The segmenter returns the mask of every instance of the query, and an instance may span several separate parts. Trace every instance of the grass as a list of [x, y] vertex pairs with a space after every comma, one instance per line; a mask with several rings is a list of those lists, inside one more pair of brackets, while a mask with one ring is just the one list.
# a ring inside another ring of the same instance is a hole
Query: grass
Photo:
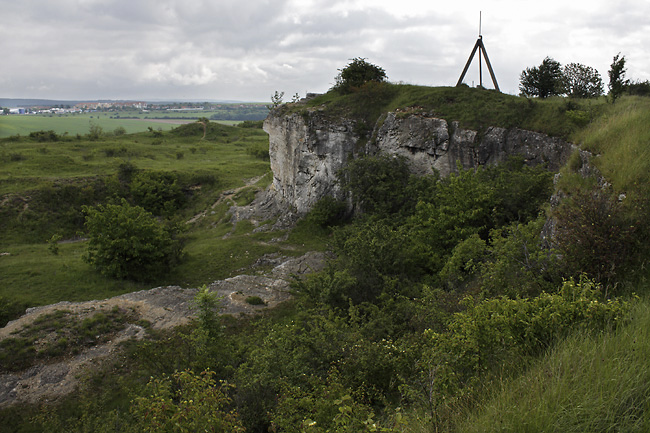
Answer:
[[575, 136], [576, 141], [585, 149], [600, 156], [594, 160], [596, 164], [605, 176], [619, 191], [631, 191], [641, 188], [643, 194], [647, 193], [647, 187], [650, 183], [650, 130], [650, 99], [641, 97], [623, 97], [614, 104], [602, 115], [598, 122], [593, 123]]
[[[120, 136], [105, 136], [98, 139], [55, 137], [58, 141], [40, 141], [36, 138], [0, 139], [0, 195], [3, 205], [0, 209], [0, 254], [0, 273], [3, 283], [0, 287], [0, 297], [12, 304], [28, 306], [46, 305], [64, 300], [81, 301], [106, 298], [159, 285], [176, 285], [194, 287], [232, 276], [248, 268], [263, 254], [279, 252], [292, 257], [313, 248], [325, 248], [320, 234], [310, 235], [307, 227], [303, 240], [282, 242], [272, 241], [283, 233], [252, 233], [255, 227], [248, 220], [233, 225], [227, 212], [232, 205], [245, 205], [252, 201], [256, 192], [268, 186], [271, 181], [269, 162], [247, 151], [251, 146], [268, 148], [268, 137], [261, 129], [230, 127], [210, 122], [204, 138], [204, 126], [190, 124], [169, 132], [154, 131]], [[108, 200], [120, 168], [126, 162], [138, 169], [175, 173], [186, 188], [187, 204], [173, 216], [184, 228], [185, 260], [165, 277], [154, 283], [138, 283], [107, 278], [97, 273], [82, 258], [88, 243], [82, 239], [74, 240], [78, 233], [83, 237], [83, 216], [80, 206]], [[53, 236], [63, 236], [54, 255], [49, 241]], [[230, 200], [221, 200], [222, 193], [241, 188]], [[259, 178], [256, 184], [245, 186], [251, 178]], [[191, 224], [185, 223], [197, 215], [204, 215]]]
[[[24, 139], [5, 139], [0, 141], [0, 194], [23, 191], [42, 185], [45, 181], [87, 178], [114, 174], [121, 163], [128, 161], [140, 168], [164, 171], [190, 172], [204, 170], [210, 170], [218, 175], [222, 184], [226, 187], [240, 186], [244, 177], [258, 175], [269, 169], [268, 161], [247, 155], [246, 146], [258, 146], [268, 141], [267, 135], [259, 129], [229, 127], [212, 124], [215, 131], [204, 140], [194, 135], [182, 136], [175, 134], [138, 133], [115, 137], [106, 136], [97, 140], [64, 138], [53, 142], [41, 142]], [[178, 159], [179, 151], [184, 155]]]
[[501, 391], [483, 405], [480, 412], [468, 418], [457, 431], [462, 432], [580, 432], [613, 431], [645, 432], [650, 430], [648, 413], [650, 409], [650, 351], [650, 303], [646, 299], [636, 306], [628, 324], [602, 334], [576, 333], [561, 343], [542, 360], [521, 377], [502, 384]]
[[[509, 95], [490, 90], [464, 86], [456, 87], [430, 87], [410, 85], [398, 85], [386, 83], [381, 85], [374, 85], [353, 94], [342, 96], [333, 91], [307, 102], [308, 107], [325, 107], [325, 113], [333, 117], [338, 117], [343, 115], [356, 117], [371, 128], [381, 113], [390, 111], [403, 110], [418, 113], [427, 113], [444, 119], [449, 122], [458, 121], [461, 127], [483, 131], [488, 127], [495, 126], [507, 128], [518, 127], [566, 138], [589, 122], [597, 117], [605, 105], [605, 98], [594, 100], [572, 100], [564, 98], [551, 98], [546, 100], [532, 99]], [[291, 109], [300, 110], [302, 106], [298, 105]], [[372, 106], [371, 112], [367, 107]]]
[[130, 316], [129, 312], [116, 306], [109, 312], [98, 312], [80, 320], [78, 316], [66, 310], [60, 310], [39, 316], [33, 323], [0, 342], [0, 372], [7, 372], [20, 371], [30, 367], [39, 361], [54, 359], [64, 356], [77, 354], [82, 347], [88, 347], [107, 341], [108, 336], [124, 328]]
[[111, 114], [96, 113], [92, 114], [58, 115], [22, 115], [0, 116], [0, 138], [20, 135], [25, 136], [31, 132], [43, 130], [52, 130], [61, 135], [74, 136], [78, 134], [83, 135], [88, 133], [92, 124], [100, 127], [107, 133], [112, 133], [117, 127], [123, 127], [128, 134], [133, 133], [147, 131], [149, 127], [166, 131], [178, 126], [171, 123], [165, 123], [142, 119], [126, 119], [112, 118]]
[[0, 271], [3, 283], [0, 287], [0, 296], [13, 301], [30, 306], [46, 305], [65, 300], [75, 302], [97, 299], [102, 299], [151, 287], [150, 286], [129, 281], [113, 280], [100, 275], [81, 259], [85, 250], [86, 242], [60, 244], [58, 255], [50, 254], [47, 243], [35, 244], [4, 245], [2, 252], [10, 254], [0, 257]]
[[[52, 130], [61, 135], [73, 136], [87, 134], [92, 124], [102, 128], [105, 133], [112, 133], [118, 128], [124, 128], [127, 134], [147, 131], [149, 128], [162, 131], [169, 131], [184, 122], [191, 122], [198, 118], [224, 115], [230, 119], [236, 119], [239, 114], [245, 115], [255, 114], [258, 118], [266, 113], [267, 109], [263, 105], [255, 109], [240, 108], [236, 106], [230, 110], [208, 110], [185, 112], [169, 112], [161, 111], [141, 112], [137, 111], [115, 112], [99, 112], [72, 114], [20, 115], [0, 116], [0, 138], [20, 135], [25, 136], [31, 132], [45, 130]], [[216, 122], [232, 126], [242, 122], [239, 120], [216, 120]]]

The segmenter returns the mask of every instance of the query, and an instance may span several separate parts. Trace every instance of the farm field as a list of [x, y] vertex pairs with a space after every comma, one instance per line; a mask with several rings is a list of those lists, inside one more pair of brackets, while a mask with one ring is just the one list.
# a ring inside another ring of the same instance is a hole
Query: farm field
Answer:
[[[130, 119], [116, 117], [114, 113], [92, 113], [61, 115], [20, 115], [0, 116], [0, 138], [4, 138], [18, 135], [25, 136], [32, 132], [44, 130], [51, 130], [60, 135], [74, 136], [87, 134], [93, 125], [99, 126], [107, 133], [112, 133], [118, 128], [124, 128], [127, 134], [147, 131], [150, 127], [156, 130], [168, 131], [180, 124], [193, 122], [199, 114], [195, 113], [184, 113], [175, 117], [186, 117], [186, 119], [151, 119], [137, 113], [133, 115], [142, 118]], [[219, 121], [218, 123], [233, 125], [239, 123], [238, 121]], [[207, 111], [202, 115], [211, 115]], [[153, 117], [152, 113], [148, 113], [148, 117]]]

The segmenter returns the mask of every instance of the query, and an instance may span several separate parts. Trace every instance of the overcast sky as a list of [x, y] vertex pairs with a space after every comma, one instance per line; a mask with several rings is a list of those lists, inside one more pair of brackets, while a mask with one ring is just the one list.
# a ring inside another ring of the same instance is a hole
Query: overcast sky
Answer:
[[[269, 101], [275, 91], [285, 91], [285, 101], [296, 93], [325, 92], [333, 83], [338, 70], [353, 58], [361, 57], [384, 68], [390, 81], [431, 86], [455, 86], [479, 33], [479, 10], [482, 14], [483, 40], [502, 92], [518, 94], [519, 75], [525, 67], [538, 66], [547, 55], [564, 64], [578, 62], [598, 69], [606, 85], [613, 56], [620, 52], [627, 60], [627, 79], [650, 80], [650, 0], [546, 0], [533, 2], [518, 0], [451, 1], [375, 0], [0, 0], [0, 98], [11, 98], [152, 100], [157, 99]], [[476, 57], [465, 82], [479, 84], [478, 65]], [[484, 85], [491, 87], [488, 71], [484, 68]]]

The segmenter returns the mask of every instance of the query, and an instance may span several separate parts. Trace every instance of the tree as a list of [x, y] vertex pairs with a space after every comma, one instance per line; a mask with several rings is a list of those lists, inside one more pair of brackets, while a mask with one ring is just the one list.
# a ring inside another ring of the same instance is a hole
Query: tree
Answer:
[[367, 156], [358, 158], [351, 161], [338, 174], [338, 179], [343, 190], [350, 193], [354, 204], [361, 212], [372, 214], [377, 214], [384, 216], [397, 212], [410, 202], [414, 206], [414, 200], [408, 188], [410, 176], [407, 160], [403, 157], [395, 157], [385, 154], [374, 156]]
[[387, 77], [384, 69], [380, 67], [367, 62], [365, 58], [358, 57], [353, 59], [345, 68], [339, 69], [340, 73], [336, 76], [336, 82], [333, 88], [344, 94], [350, 93], [359, 88], [364, 84], [368, 82], [381, 82], [386, 81]]
[[151, 280], [166, 273], [179, 262], [182, 254], [181, 242], [175, 238], [176, 229], [165, 226], [157, 221], [150, 212], [139, 206], [132, 206], [123, 198], [121, 203], [116, 205], [110, 204], [95, 207], [83, 206], [83, 210], [86, 215], [85, 225], [88, 230], [89, 239], [88, 250], [84, 259], [103, 274], [110, 277], [143, 281]]
[[271, 110], [278, 107], [279, 106], [283, 103], [284, 91], [280, 92], [276, 91], [275, 92], [273, 96], [271, 96], [271, 101], [272, 105], [266, 107], [270, 110]]
[[541, 98], [545, 98], [551, 96], [560, 95], [564, 93], [563, 84], [563, 75], [560, 63], [547, 56], [539, 67], [526, 68], [521, 74], [519, 88], [522, 96], [537, 96]]
[[169, 216], [184, 205], [187, 199], [180, 184], [179, 184], [177, 175], [173, 173], [143, 171], [133, 175], [130, 187], [130, 192], [133, 198], [135, 204], [142, 206], [143, 208], [157, 216], [165, 215]]
[[609, 95], [612, 99], [612, 103], [621, 96], [629, 81], [624, 78], [626, 73], [625, 66], [626, 61], [625, 56], [621, 56], [620, 53], [615, 56], [608, 72], [609, 78], [609, 82], [608, 86], [609, 90]]
[[578, 98], [594, 98], [603, 94], [603, 84], [599, 73], [594, 68], [577, 63], [570, 63], [563, 68], [564, 88], [568, 96]]

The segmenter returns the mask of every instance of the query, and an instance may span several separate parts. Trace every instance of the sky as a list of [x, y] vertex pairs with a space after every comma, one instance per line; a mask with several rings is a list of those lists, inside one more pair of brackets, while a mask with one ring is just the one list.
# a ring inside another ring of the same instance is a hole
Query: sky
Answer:
[[[338, 71], [358, 56], [384, 69], [390, 82], [432, 86], [455, 86], [479, 34], [479, 16], [484, 44], [502, 92], [518, 95], [519, 77], [524, 68], [537, 66], [548, 56], [563, 64], [580, 63], [597, 69], [606, 85], [613, 57], [620, 52], [626, 59], [627, 79], [650, 80], [650, 0], [546, 0], [533, 2], [521, 0], [455, 0], [444, 2], [433, 0], [27, 0], [0, 0], [0, 98], [32, 98], [74, 100], [112, 99], [133, 100], [228, 100], [269, 102], [275, 91], [284, 92], [286, 101], [296, 94], [325, 93], [333, 84]], [[476, 56], [464, 80], [470, 85], [480, 82]], [[489, 89], [493, 85], [484, 65], [483, 82]]]

